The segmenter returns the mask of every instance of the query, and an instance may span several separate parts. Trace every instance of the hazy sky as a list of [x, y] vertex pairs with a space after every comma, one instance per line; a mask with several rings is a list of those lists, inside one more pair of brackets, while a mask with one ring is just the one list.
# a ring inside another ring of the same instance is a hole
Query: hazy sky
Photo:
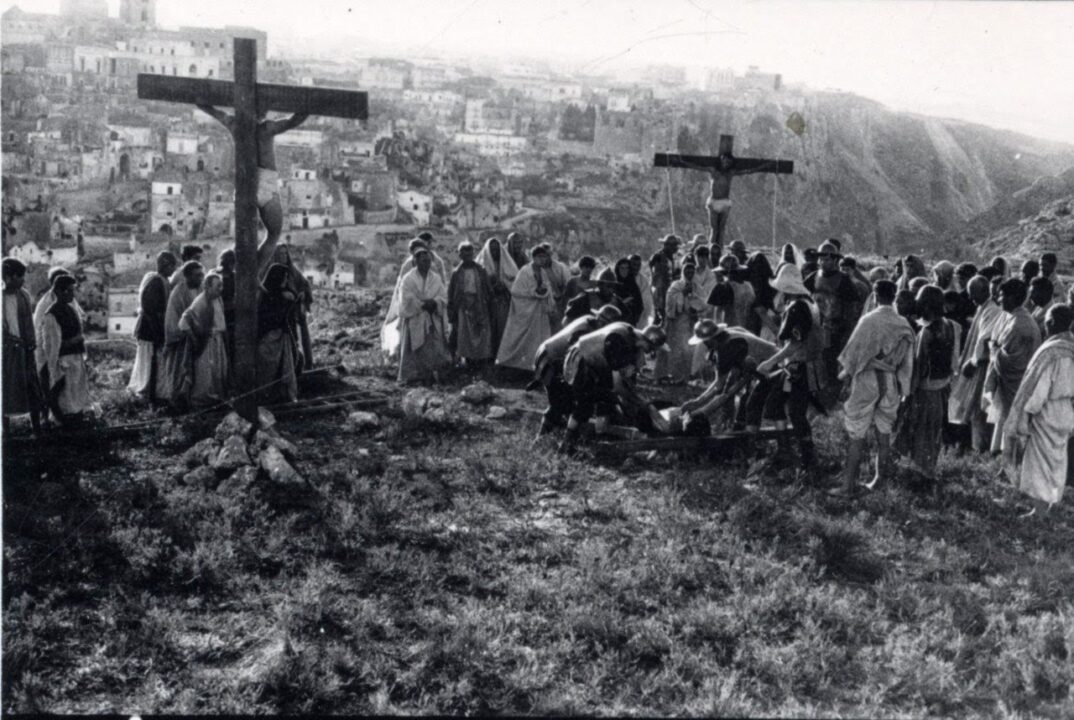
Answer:
[[[302, 39], [331, 46], [353, 40], [355, 53], [363, 53], [362, 38], [378, 43], [370, 52], [383, 52], [387, 45], [417, 49], [429, 54], [518, 54], [571, 60], [591, 72], [660, 62], [694, 66], [731, 67], [740, 72], [750, 64], [816, 88], [842, 88], [872, 98], [895, 108], [960, 118], [1074, 144], [1074, 2], [890, 2], [657, 0], [305, 0], [159, 0], [158, 20], [164, 26], [246, 24], [267, 30], [271, 54], [274, 40]], [[24, 10], [55, 11], [60, 0], [19, 0]], [[119, 0], [109, 0], [115, 13]]]

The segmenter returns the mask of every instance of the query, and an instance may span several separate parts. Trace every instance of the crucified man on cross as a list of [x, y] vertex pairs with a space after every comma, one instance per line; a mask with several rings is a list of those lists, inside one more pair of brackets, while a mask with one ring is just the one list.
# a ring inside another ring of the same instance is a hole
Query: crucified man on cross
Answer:
[[[258, 116], [257, 131], [257, 201], [259, 216], [267, 231], [267, 237], [258, 247], [257, 253], [259, 274], [263, 271], [272, 258], [282, 230], [283, 218], [283, 211], [278, 189], [279, 174], [277, 170], [274, 149], [274, 137], [298, 126], [310, 116], [304, 113], [297, 113], [286, 119], [273, 121], [267, 119], [267, 113], [263, 112]], [[198, 104], [198, 108], [224, 125], [234, 135], [234, 116], [209, 105]]]
[[710, 196], [705, 203], [708, 211], [710, 228], [709, 241], [711, 247], [722, 250], [726, 225], [731, 207], [730, 193], [731, 180], [735, 176], [767, 171], [762, 168], [745, 168], [735, 167], [734, 157], [726, 155], [719, 155], [717, 159], [718, 166], [710, 168], [711, 180], [711, 189]]

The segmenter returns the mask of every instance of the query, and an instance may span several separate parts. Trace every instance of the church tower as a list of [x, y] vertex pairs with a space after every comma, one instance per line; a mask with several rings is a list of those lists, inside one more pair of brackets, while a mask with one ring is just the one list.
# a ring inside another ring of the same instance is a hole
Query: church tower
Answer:
[[154, 28], [156, 24], [156, 0], [121, 0], [119, 20], [127, 25], [142, 28]]

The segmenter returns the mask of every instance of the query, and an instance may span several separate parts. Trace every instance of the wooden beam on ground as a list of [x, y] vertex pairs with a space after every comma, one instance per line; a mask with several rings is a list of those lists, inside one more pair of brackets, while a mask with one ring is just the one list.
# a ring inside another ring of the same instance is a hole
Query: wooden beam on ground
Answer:
[[745, 432], [735, 432], [703, 437], [688, 437], [682, 436], [649, 438], [637, 440], [610, 442], [599, 442], [590, 446], [596, 454], [612, 456], [629, 455], [637, 452], [658, 451], [694, 451], [723, 449], [744, 439], [759, 440], [768, 440], [791, 436], [791, 429], [780, 430], [772, 428], [749, 433]]

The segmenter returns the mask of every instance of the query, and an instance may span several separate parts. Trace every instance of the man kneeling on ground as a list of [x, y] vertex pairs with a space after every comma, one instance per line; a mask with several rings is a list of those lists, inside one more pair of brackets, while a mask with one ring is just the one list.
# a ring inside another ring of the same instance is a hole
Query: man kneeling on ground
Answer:
[[617, 306], [609, 304], [595, 312], [572, 320], [562, 329], [540, 345], [535, 358], [535, 378], [526, 389], [536, 389], [539, 385], [545, 388], [548, 399], [548, 408], [543, 415], [538, 437], [551, 431], [555, 428], [565, 427], [572, 407], [570, 390], [563, 378], [563, 363], [569, 349], [583, 336], [621, 319], [621, 313]]
[[[692, 418], [696, 415], [707, 416], [711, 422], [718, 410], [741, 393], [742, 400], [736, 418], [736, 429], [743, 427], [748, 432], [757, 432], [760, 428], [764, 407], [774, 383], [767, 375], [758, 374], [756, 366], [778, 353], [776, 345], [760, 338], [746, 330], [717, 323], [710, 319], [704, 319], [695, 324], [693, 337], [689, 341], [691, 345], [704, 344], [709, 351], [709, 357], [716, 369], [716, 379], [702, 394], [682, 405], [682, 413]], [[758, 450], [747, 437], [745, 442], [750, 443], [749, 456], [755, 456]]]
[[598, 434], [604, 432], [612, 415], [618, 409], [626, 420], [644, 432], [653, 434], [662, 421], [656, 408], [638, 395], [635, 386], [637, 372], [644, 364], [646, 354], [651, 354], [667, 341], [662, 328], [651, 326], [640, 332], [625, 322], [617, 322], [584, 336], [568, 350], [564, 365], [564, 381], [570, 389], [572, 406], [565, 437], [558, 451], [568, 453], [573, 451], [581, 434], [581, 428], [596, 414]]

